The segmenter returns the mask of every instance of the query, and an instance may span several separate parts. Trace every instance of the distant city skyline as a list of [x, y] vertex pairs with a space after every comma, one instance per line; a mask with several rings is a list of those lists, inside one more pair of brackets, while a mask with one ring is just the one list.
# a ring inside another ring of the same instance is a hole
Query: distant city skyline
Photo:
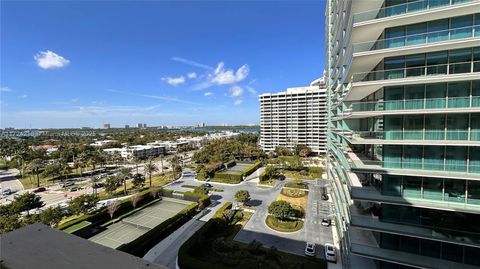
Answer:
[[110, 123], [112, 127], [135, 126], [138, 121], [150, 126], [171, 125], [196, 125], [203, 122], [207, 125], [237, 124], [259, 124], [258, 93], [282, 91], [287, 88], [304, 85], [321, 76], [324, 66], [323, 1], [259, 2], [172, 2], [62, 2], [17, 2], [2, 2], [1, 17], [1, 49], [0, 128], [59, 128], [102, 127], [104, 123]]

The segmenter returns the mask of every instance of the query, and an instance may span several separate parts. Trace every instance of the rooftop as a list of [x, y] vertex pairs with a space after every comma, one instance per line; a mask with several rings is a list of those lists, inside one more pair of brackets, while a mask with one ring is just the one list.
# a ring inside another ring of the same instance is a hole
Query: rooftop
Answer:
[[123, 252], [111, 249], [76, 236], [54, 229], [42, 224], [36, 223], [5, 234], [0, 235], [1, 246], [0, 259], [0, 268], [31, 268], [42, 269], [61, 268], [78, 269], [83, 268], [126, 269], [138, 268], [161, 269], [165, 267], [163, 267]]

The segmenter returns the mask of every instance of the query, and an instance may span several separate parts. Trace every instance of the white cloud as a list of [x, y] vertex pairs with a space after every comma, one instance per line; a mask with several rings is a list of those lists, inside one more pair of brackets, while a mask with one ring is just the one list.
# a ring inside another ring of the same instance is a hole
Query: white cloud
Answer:
[[243, 102], [243, 100], [236, 100], [234, 103], [235, 106], [240, 106]]
[[185, 64], [192, 66], [198, 67], [209, 70], [213, 69], [213, 68], [207, 65], [199, 63], [194, 61], [179, 57], [172, 57], [171, 60]]
[[26, 98], [29, 96], [27, 94], [23, 94], [23, 95], [18, 96], [18, 98]]
[[41, 51], [36, 55], [34, 57], [38, 66], [43, 69], [50, 69], [61, 68], [67, 66], [70, 62], [69, 60], [51, 51], [47, 50], [48, 51]]
[[197, 77], [197, 73], [193, 72], [189, 73], [188, 73], [187, 77], [190, 79], [193, 79]]
[[206, 92], [205, 91], [204, 96], [212, 96], [215, 94], [212, 92]]
[[233, 71], [235, 70], [229, 69], [225, 70], [223, 62], [220, 62], [215, 70], [212, 76], [211, 81], [215, 84], [221, 85], [232, 84], [239, 82], [243, 80], [248, 76], [249, 72], [249, 68], [246, 64], [242, 66], [235, 72]]
[[232, 97], [238, 97], [243, 95], [243, 89], [241, 87], [237, 86], [233, 86], [230, 90], [230, 93]]
[[0, 92], [12, 92], [13, 90], [7, 87], [1, 86], [0, 88]]
[[169, 85], [176, 86], [180, 85], [184, 83], [185, 83], [185, 77], [183, 76], [179, 76], [181, 77], [163, 77], [162, 80], [166, 81]]
[[252, 87], [247, 85], [246, 87], [245, 85], [245, 87], [249, 93], [250, 93], [255, 96], [259, 95], [258, 94], [256, 90]]

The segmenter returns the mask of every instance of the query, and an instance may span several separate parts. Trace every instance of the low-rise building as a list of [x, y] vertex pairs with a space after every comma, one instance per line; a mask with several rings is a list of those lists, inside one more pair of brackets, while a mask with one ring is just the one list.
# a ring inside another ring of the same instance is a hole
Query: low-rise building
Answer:
[[123, 158], [128, 159], [136, 158], [137, 159], [145, 159], [157, 157], [162, 155], [166, 155], [167, 150], [166, 146], [162, 145], [137, 145], [133, 146], [120, 148], [112, 148], [104, 149], [104, 152], [111, 154], [118, 152]]

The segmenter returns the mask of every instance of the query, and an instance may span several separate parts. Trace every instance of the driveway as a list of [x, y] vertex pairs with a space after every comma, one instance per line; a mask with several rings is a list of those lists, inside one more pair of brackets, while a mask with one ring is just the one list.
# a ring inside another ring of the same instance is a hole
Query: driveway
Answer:
[[283, 233], [272, 230], [265, 224], [265, 220], [268, 214], [268, 206], [276, 197], [285, 183], [278, 184], [270, 195], [264, 198], [262, 205], [257, 207], [255, 212], [242, 230], [236, 235], [235, 240], [245, 243], [248, 243], [254, 240], [261, 242], [266, 247], [274, 246], [280, 250], [298, 255], [304, 255], [305, 242], [313, 242], [317, 244], [317, 257], [324, 258], [324, 251], [323, 247], [325, 243], [333, 243], [332, 227], [325, 227], [320, 224], [322, 218], [330, 215], [330, 202], [321, 200], [321, 192], [320, 187], [324, 184], [321, 180], [320, 185], [316, 185], [315, 181], [305, 181], [309, 183], [309, 193], [304, 226], [300, 231], [289, 233]]

